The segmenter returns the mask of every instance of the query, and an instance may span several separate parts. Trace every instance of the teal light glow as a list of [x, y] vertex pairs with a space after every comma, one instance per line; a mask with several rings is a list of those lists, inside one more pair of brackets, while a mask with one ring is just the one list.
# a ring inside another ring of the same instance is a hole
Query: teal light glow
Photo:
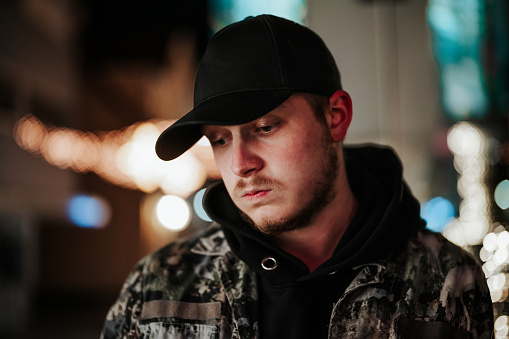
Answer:
[[421, 205], [421, 218], [426, 219], [428, 229], [434, 232], [442, 232], [447, 225], [455, 215], [455, 211], [453, 206], [451, 202], [444, 198], [440, 197], [436, 197]]
[[470, 118], [481, 118], [487, 115], [489, 110], [489, 94], [485, 81], [486, 75], [484, 70], [485, 66], [486, 22], [486, 5], [484, 1], [478, 0], [430, 0], [427, 15], [428, 22], [432, 35], [432, 41], [433, 53], [439, 69], [442, 95], [442, 104], [445, 114], [450, 118], [456, 120], [462, 120]]
[[307, 9], [306, 0], [231, 0], [210, 0], [209, 2], [212, 21], [212, 27], [214, 32], [231, 23], [242, 20], [249, 16], [254, 16], [262, 14], [271, 14], [286, 18], [298, 22], [303, 23]]
[[205, 193], [206, 189], [205, 188], [200, 190], [195, 194], [193, 201], [193, 207], [196, 214], [199, 218], [205, 221], [211, 222], [212, 221], [208, 216], [204, 209], [203, 204], [203, 197]]
[[496, 203], [500, 208], [505, 210], [509, 208], [509, 180], [505, 180], [501, 181], [496, 187], [494, 193], [494, 199]]
[[110, 221], [111, 215], [111, 209], [108, 203], [104, 199], [93, 196], [80, 194], [73, 197], [69, 200], [67, 207], [67, 215], [71, 222], [80, 227], [89, 228], [102, 228]]

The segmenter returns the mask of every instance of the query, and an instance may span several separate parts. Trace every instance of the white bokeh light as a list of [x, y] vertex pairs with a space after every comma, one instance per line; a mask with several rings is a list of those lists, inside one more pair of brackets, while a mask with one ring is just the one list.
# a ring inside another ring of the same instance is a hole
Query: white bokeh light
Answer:
[[507, 248], [509, 244], [509, 232], [505, 231], [500, 232], [497, 237], [497, 246], [500, 248]]
[[164, 195], [158, 202], [156, 208], [156, 213], [158, 221], [165, 227], [173, 231], [179, 231], [185, 229], [189, 225], [191, 216], [191, 212], [189, 207], [185, 200], [177, 196], [171, 195]]
[[495, 322], [494, 326], [495, 330], [499, 330], [506, 326], [508, 322], [509, 318], [507, 316], [503, 315], [503, 316], [498, 317], [496, 321]]
[[483, 245], [485, 249], [491, 252], [494, 252], [497, 248], [497, 235], [494, 233], [490, 233], [486, 235], [483, 240]]
[[205, 169], [198, 159], [189, 154], [184, 154], [172, 161], [164, 162], [162, 166], [162, 179], [160, 185], [164, 193], [169, 194], [174, 194], [182, 197], [186, 197], [201, 187], [205, 182], [207, 178], [207, 174]]
[[[491, 202], [485, 182], [486, 173], [489, 165], [487, 157], [488, 143], [487, 137], [483, 130], [471, 123], [467, 122], [460, 122], [451, 127], [448, 133], [447, 142], [449, 148], [454, 155], [454, 165], [459, 174], [457, 185], [459, 195], [463, 198], [459, 210], [459, 216], [452, 222], [448, 226], [443, 233], [446, 238], [460, 246], [478, 245], [482, 242], [489, 230], [492, 222], [489, 211], [491, 207]], [[487, 251], [494, 251], [489, 244], [485, 247]]]

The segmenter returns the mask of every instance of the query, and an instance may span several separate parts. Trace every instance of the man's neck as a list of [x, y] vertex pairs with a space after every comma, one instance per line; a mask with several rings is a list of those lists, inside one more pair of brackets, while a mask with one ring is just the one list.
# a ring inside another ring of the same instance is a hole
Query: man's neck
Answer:
[[296, 230], [283, 233], [274, 239], [274, 243], [282, 249], [298, 258], [306, 264], [311, 272], [331, 257], [339, 242], [348, 227], [356, 212], [359, 204], [352, 192], [349, 186], [343, 166], [343, 172], [339, 176], [336, 188], [336, 197], [313, 221], [309, 226]]

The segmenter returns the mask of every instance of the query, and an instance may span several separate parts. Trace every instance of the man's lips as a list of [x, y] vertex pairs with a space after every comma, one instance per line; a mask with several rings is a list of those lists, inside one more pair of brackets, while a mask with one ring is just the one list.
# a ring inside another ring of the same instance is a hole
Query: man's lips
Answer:
[[257, 190], [253, 190], [245, 191], [242, 196], [244, 198], [246, 198], [250, 200], [253, 200], [261, 198], [267, 195], [270, 191], [269, 189], [255, 189]]

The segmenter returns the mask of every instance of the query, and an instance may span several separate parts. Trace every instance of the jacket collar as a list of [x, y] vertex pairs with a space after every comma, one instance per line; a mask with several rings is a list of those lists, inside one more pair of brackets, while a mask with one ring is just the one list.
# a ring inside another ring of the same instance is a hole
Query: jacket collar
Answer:
[[198, 239], [198, 240], [190, 250], [193, 253], [201, 255], [210, 256], [223, 256], [227, 253], [232, 251], [226, 240], [223, 231], [217, 223], [214, 223], [208, 230], [206, 235]]
[[349, 286], [345, 289], [345, 295], [360, 287], [371, 284], [378, 283], [383, 283], [384, 279], [383, 272], [385, 271], [386, 267], [385, 263], [380, 261], [380, 262], [366, 264], [354, 268], [354, 270], [360, 270], [359, 272]]

